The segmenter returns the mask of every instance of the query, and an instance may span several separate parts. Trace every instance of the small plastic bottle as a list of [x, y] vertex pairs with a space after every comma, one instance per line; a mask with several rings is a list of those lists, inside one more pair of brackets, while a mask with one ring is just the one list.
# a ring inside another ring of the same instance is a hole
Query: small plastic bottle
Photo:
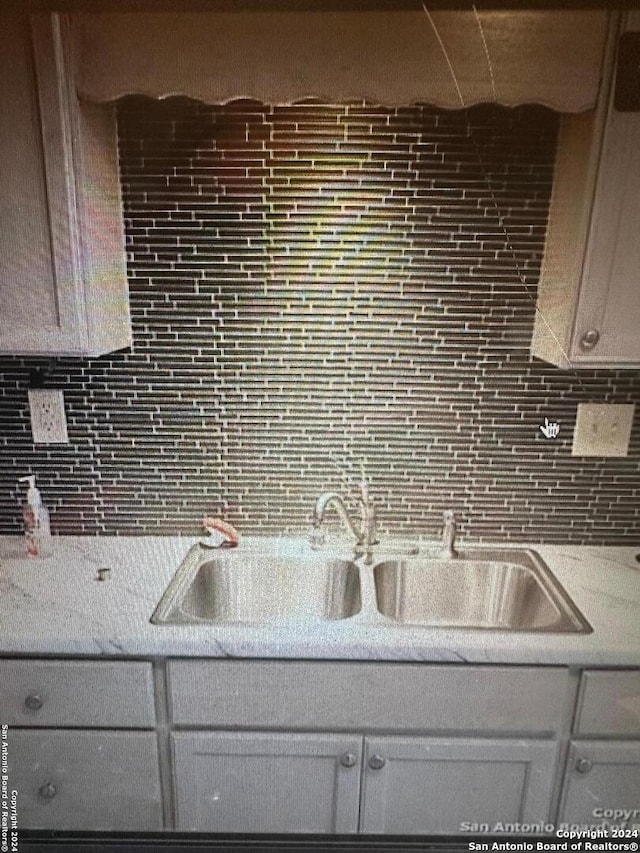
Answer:
[[22, 512], [27, 556], [32, 557], [45, 556], [47, 552], [51, 534], [49, 512], [42, 502], [40, 491], [35, 487], [35, 475], [20, 478], [19, 482], [29, 482], [29, 487], [27, 493], [27, 499]]

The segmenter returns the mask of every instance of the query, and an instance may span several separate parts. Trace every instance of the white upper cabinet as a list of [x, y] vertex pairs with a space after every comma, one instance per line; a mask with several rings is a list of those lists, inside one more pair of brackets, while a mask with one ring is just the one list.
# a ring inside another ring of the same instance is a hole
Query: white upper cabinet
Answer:
[[118, 176], [116, 127], [114, 105], [97, 105], [78, 101], [70, 74], [65, 37], [57, 16], [4, 14], [0, 23], [0, 106], [3, 118], [0, 124], [0, 219], [0, 353], [50, 355], [98, 355], [128, 346], [131, 340], [121, 202]]
[[574, 336], [572, 343], [572, 358], [579, 363], [640, 364], [640, 113], [622, 113], [612, 109], [607, 122], [583, 271], [581, 292], [577, 307]]
[[[562, 116], [545, 255], [541, 277], [531, 354], [562, 367], [630, 367], [640, 364], [640, 112], [621, 112], [614, 108], [616, 32], [612, 32], [603, 78], [600, 104], [595, 111], [574, 116]], [[632, 13], [626, 23], [626, 30], [640, 30], [640, 14]]]

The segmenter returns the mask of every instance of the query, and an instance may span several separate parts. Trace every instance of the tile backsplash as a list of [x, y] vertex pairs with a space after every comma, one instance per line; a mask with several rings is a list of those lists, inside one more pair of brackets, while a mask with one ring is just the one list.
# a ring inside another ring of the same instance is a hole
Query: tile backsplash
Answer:
[[[70, 440], [67, 446], [33, 446], [26, 403], [31, 371], [42, 359], [0, 358], [0, 532], [20, 532], [17, 477], [36, 472], [57, 533], [194, 533], [204, 512], [220, 512], [245, 532], [277, 532], [304, 528], [318, 493], [357, 481], [362, 460], [378, 498], [382, 530], [434, 533], [444, 508], [457, 509], [463, 535], [479, 539], [640, 545], [640, 418], [636, 415], [628, 458], [573, 458], [571, 448], [577, 405], [584, 402], [640, 402], [640, 373], [632, 370], [564, 371], [530, 358], [529, 349], [552, 180], [558, 116], [544, 107], [477, 107], [467, 111], [310, 103], [273, 107], [246, 100], [213, 107], [182, 99], [126, 98], [118, 108], [134, 348], [96, 359], [58, 359], [50, 366], [48, 386], [64, 389]], [[545, 417], [560, 423], [558, 439], [546, 440], [539, 429]]]

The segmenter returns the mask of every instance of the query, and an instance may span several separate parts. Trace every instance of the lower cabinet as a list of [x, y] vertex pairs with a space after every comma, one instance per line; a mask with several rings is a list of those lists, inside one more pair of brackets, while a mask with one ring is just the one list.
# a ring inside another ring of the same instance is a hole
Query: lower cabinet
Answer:
[[107, 830], [131, 831], [162, 830], [163, 823], [156, 736], [154, 732], [61, 730], [47, 729], [30, 730], [10, 728], [7, 737], [8, 773], [11, 789], [16, 790], [19, 825], [24, 829]]
[[564, 778], [559, 817], [559, 822], [595, 825], [605, 823], [640, 827], [640, 670], [586, 670], [582, 675], [573, 731]]
[[172, 735], [177, 797], [177, 829], [218, 832], [271, 833], [357, 833], [362, 753], [362, 737], [351, 735], [328, 735], [281, 733], [229, 732], [195, 733], [185, 732]]
[[[0, 658], [0, 720], [8, 761], [9, 791], [16, 790], [19, 826], [24, 829], [133, 831], [171, 830], [222, 833], [277, 833], [439, 835], [510, 831], [506, 824], [640, 824], [640, 670], [586, 670], [577, 687], [560, 668], [459, 667], [395, 664], [204, 661], [170, 661], [165, 726], [157, 724], [152, 664], [145, 661], [96, 661]], [[572, 726], [564, 778], [560, 764], [560, 733]], [[476, 715], [476, 701], [486, 703]]]
[[470, 829], [469, 824], [487, 824], [490, 831], [499, 823], [548, 822], [556, 760], [556, 744], [552, 742], [449, 738], [374, 737], [365, 739], [365, 758], [363, 766], [362, 803], [360, 828], [362, 832], [382, 834], [455, 834]]
[[555, 742], [449, 738], [389, 737], [252, 732], [174, 733], [173, 739], [179, 831], [254, 832], [431, 834], [464, 832], [463, 822], [487, 823], [548, 821], [556, 760]]
[[[571, 743], [564, 784], [560, 814], [560, 822], [595, 825], [604, 822], [619, 824], [640, 824], [640, 742], [629, 741], [580, 740]], [[628, 818], [610, 816], [613, 810], [627, 810], [633, 814]]]

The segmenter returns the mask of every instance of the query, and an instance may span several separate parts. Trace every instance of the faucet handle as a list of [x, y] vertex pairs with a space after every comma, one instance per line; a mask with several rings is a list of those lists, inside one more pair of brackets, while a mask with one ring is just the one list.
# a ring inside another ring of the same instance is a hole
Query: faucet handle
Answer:
[[456, 515], [454, 511], [450, 509], [444, 511], [443, 515], [444, 523], [444, 527], [442, 537], [442, 546], [439, 554], [444, 558], [451, 559], [457, 556], [458, 554], [455, 544], [457, 530], [456, 519]]
[[368, 490], [369, 486], [369, 479], [367, 475], [364, 462], [361, 459], [359, 464], [360, 472], [360, 479], [362, 488], [364, 488]]
[[363, 529], [365, 540], [369, 542], [370, 545], [378, 544], [379, 540], [377, 537], [377, 511], [375, 502], [369, 499], [367, 505], [367, 511], [363, 520]]
[[361, 463], [361, 477], [359, 482], [360, 498], [363, 505], [368, 506], [372, 503], [369, 480], [366, 475], [364, 465]]

